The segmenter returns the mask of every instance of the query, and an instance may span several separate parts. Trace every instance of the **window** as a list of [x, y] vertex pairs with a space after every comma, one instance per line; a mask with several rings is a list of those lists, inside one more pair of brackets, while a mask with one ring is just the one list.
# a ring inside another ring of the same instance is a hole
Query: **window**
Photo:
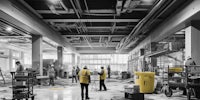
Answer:
[[66, 55], [64, 55], [63, 58], [63, 62], [66, 63], [70, 63], [71, 65], [72, 61], [72, 55], [70, 54]]
[[106, 66], [109, 65], [111, 66], [113, 71], [118, 71], [127, 70], [128, 55], [126, 54], [96, 54], [86, 55], [84, 54], [79, 56], [81, 56], [81, 65], [86, 65], [92, 67], [90, 68], [92, 71], [100, 68], [100, 66], [108, 67]]

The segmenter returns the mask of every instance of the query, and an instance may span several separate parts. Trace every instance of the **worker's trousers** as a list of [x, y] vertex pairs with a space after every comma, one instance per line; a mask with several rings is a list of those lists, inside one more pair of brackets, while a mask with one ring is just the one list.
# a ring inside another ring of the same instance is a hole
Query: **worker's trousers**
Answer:
[[107, 89], [105, 85], [104, 80], [100, 80], [100, 90], [102, 90], [102, 85], [104, 88], [104, 90], [108, 90]]
[[49, 85], [53, 85], [54, 87], [54, 77], [50, 77], [50, 80]]
[[74, 78], [76, 83], [77, 83], [77, 77], [76, 76], [72, 76], [72, 83], [74, 83]]
[[86, 92], [85, 93], [85, 97], [88, 98], [89, 98], [88, 93], [88, 85], [90, 84], [87, 84], [81, 83], [81, 95], [83, 99], [84, 97], [84, 87]]

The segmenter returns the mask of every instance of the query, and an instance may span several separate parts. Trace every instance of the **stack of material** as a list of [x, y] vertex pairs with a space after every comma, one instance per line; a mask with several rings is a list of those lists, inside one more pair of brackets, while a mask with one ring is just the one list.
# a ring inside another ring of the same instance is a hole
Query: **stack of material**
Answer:
[[115, 96], [110, 99], [112, 100], [130, 100], [123, 97], [117, 96]]
[[128, 85], [124, 86], [125, 92], [126, 93], [131, 93], [129, 94], [138, 93], [140, 92], [140, 88], [139, 85], [133, 85], [135, 84], [131, 85]]
[[123, 87], [125, 88], [125, 98], [131, 98], [133, 100], [144, 100], [144, 94], [142, 93], [140, 93], [140, 86], [138, 85], [131, 85]]

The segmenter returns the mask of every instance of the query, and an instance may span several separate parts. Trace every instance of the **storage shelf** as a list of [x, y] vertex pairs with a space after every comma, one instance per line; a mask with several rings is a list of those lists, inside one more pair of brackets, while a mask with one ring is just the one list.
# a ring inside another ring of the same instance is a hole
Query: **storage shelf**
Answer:
[[32, 100], [34, 100], [34, 97], [32, 97], [36, 95], [33, 95], [33, 88], [34, 78], [35, 80], [36, 76], [33, 76], [37, 74], [22, 72], [24, 73], [20, 73], [20, 75], [16, 75], [15, 78], [13, 73], [12, 76], [12, 85], [13, 95], [13, 99], [25, 99], [32, 98]]

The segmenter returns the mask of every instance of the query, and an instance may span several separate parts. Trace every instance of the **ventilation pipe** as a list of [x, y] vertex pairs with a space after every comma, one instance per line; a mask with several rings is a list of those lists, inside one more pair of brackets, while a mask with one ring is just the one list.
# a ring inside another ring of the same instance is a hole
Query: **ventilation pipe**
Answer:
[[133, 39], [134, 38], [138, 35], [140, 30], [147, 22], [156, 11], [166, 2], [164, 1], [168, 1], [166, 0], [160, 0], [154, 7], [147, 15], [147, 16], [144, 17], [133, 29], [129, 35], [122, 40], [121, 39], [120, 45], [115, 48], [120, 51], [121, 50], [125, 48]]

